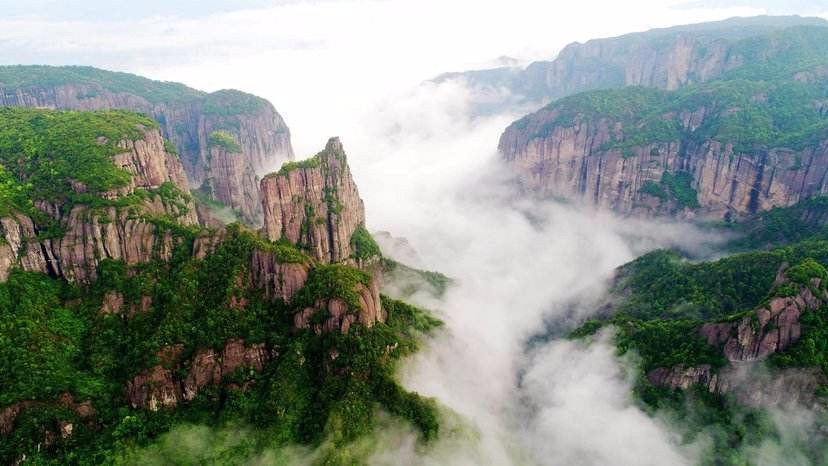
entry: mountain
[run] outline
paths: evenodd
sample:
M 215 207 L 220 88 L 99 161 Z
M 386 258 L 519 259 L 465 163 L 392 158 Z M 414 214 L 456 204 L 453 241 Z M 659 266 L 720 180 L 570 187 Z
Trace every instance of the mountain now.
M 823 45 L 828 38 L 828 27 L 797 26 L 734 42 L 729 56 L 741 64 L 705 83 L 687 85 L 675 91 L 637 86 L 580 93 L 556 101 L 510 125 L 500 139 L 499 150 L 528 193 L 540 196 L 573 199 L 625 213 L 678 215 L 684 217 L 737 218 L 778 206 L 787 206 L 825 192 L 826 160 L 826 125 L 824 105 L 828 98 L 828 52 Z
M 199 194 L 215 200 L 235 210 L 243 221 L 260 225 L 262 218 L 261 205 L 257 191 L 258 177 L 293 158 L 289 129 L 282 118 L 267 100 L 235 90 L 223 90 L 212 93 L 205 93 L 177 83 L 155 81 L 125 73 L 112 72 L 89 67 L 3 66 L 0 70 L 0 106 L 19 106 L 43 108 L 89 110 L 127 109 L 148 115 L 158 122 L 163 136 L 169 140 L 174 151 L 179 153 L 191 185 Z
M 495 109 L 521 108 L 528 105 L 536 108 L 556 99 L 588 90 L 619 88 L 629 86 L 644 86 L 672 90 L 690 84 L 705 82 L 745 65 L 746 52 L 751 46 L 778 31 L 797 26 L 826 27 L 828 21 L 818 18 L 791 16 L 759 16 L 649 30 L 617 37 L 591 40 L 584 43 L 572 43 L 563 48 L 554 60 L 533 62 L 525 68 L 515 66 L 444 74 L 436 78 L 436 82 L 461 80 L 472 88 L 489 96 L 478 105 L 477 113 L 487 113 Z
M 333 138 L 319 156 L 290 165 L 261 182 L 264 225 L 302 225 L 299 237 L 275 227 L 256 232 L 237 222 L 225 227 L 200 214 L 187 190 L 189 183 L 182 162 L 165 142 L 158 122 L 125 110 L 77 111 L 0 107 L 0 463 L 16 464 L 136 464 L 135 450 L 153 443 L 164 433 L 185 425 L 252 427 L 245 437 L 246 449 L 234 450 L 234 463 L 265 449 L 289 445 L 319 447 L 316 464 L 347 464 L 365 454 L 357 442 L 373 430 L 377 409 L 411 425 L 426 442 L 440 430 L 436 402 L 404 390 L 394 376 L 399 359 L 417 350 L 419 338 L 441 324 L 424 311 L 380 294 L 384 260 L 364 224 L 364 205 L 352 180 L 342 144 Z

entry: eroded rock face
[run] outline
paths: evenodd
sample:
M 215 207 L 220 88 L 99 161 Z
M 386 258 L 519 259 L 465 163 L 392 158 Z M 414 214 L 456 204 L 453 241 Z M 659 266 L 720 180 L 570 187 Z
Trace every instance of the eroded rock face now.
M 293 263 L 280 263 L 274 252 L 257 250 L 253 254 L 251 269 L 251 282 L 256 288 L 264 290 L 266 297 L 270 299 L 280 299 L 284 302 L 289 303 L 293 297 L 305 284 L 308 278 L 309 269 L 307 264 Z
M 703 386 L 711 393 L 734 394 L 738 402 L 751 406 L 773 406 L 793 402 L 809 405 L 816 402 L 815 392 L 824 381 L 824 377 L 819 370 L 794 368 L 770 371 L 765 370 L 760 363 L 771 355 L 784 350 L 800 339 L 801 331 L 799 319 L 804 312 L 818 312 L 828 300 L 828 296 L 820 279 L 813 278 L 808 286 L 802 286 L 798 294 L 791 296 L 776 296 L 765 305 L 737 321 L 704 324 L 698 329 L 699 335 L 705 338 L 709 344 L 721 349 L 730 364 L 717 370 L 708 365 L 693 366 L 682 364 L 671 367 L 660 367 L 649 372 L 646 377 L 653 385 L 685 390 L 697 385 Z M 789 284 L 784 278 L 784 270 L 788 265 L 783 265 L 778 274 L 774 287 Z
M 729 366 L 715 372 L 709 365 L 694 366 L 678 365 L 671 368 L 658 368 L 647 374 L 647 378 L 653 385 L 684 390 L 697 386 L 702 386 L 711 393 L 733 395 L 740 404 L 755 407 L 773 407 L 795 403 L 805 406 L 811 406 L 819 402 L 816 392 L 824 382 L 824 375 L 817 369 L 791 368 L 767 372 L 755 364 L 748 364 L 744 366 Z
M 159 354 L 162 363 L 135 377 L 127 383 L 127 394 L 130 405 L 134 408 L 148 409 L 154 411 L 164 408 L 177 407 L 181 402 L 190 401 L 196 397 L 200 389 L 208 385 L 220 384 L 224 378 L 233 374 L 238 370 L 248 369 L 260 373 L 271 356 L 263 343 L 247 345 L 243 340 L 234 339 L 228 341 L 220 352 L 210 349 L 202 349 L 197 351 L 190 362 L 188 374 L 184 380 L 176 379 L 174 369 L 179 366 L 180 348 L 170 347 L 162 349 Z
M 198 220 L 192 200 L 179 199 L 174 202 L 165 202 L 159 194 L 152 194 L 132 208 L 105 207 L 91 208 L 85 205 L 64 206 L 38 202 L 37 208 L 60 224 L 64 232 L 59 238 L 39 239 L 40 227 L 30 218 L 21 214 L 0 218 L 0 238 L 5 240 L 0 246 L 0 280 L 6 280 L 11 267 L 18 266 L 27 271 L 37 271 L 76 282 L 87 283 L 95 279 L 98 262 L 108 258 L 122 260 L 129 264 L 136 264 L 156 258 L 164 260 L 169 259 L 176 244 L 170 232 L 161 233 L 149 219 L 162 216 L 173 219 L 181 225 L 198 225 Z M 165 151 L 162 137 L 158 130 L 145 130 L 143 139 L 118 143 L 125 151 L 113 157 L 113 162 L 131 174 L 132 178 L 129 184 L 115 191 L 102 193 L 101 198 L 112 200 L 134 193 L 137 189 L 154 190 L 169 182 L 183 192 L 187 193 L 187 177 L 177 157 Z M 74 182 L 76 192 L 85 192 L 86 187 Z
M 254 224 L 261 223 L 261 205 L 258 194 L 258 176 L 276 169 L 283 162 L 293 158 L 289 131 L 284 121 L 272 105 L 263 99 L 236 91 L 224 91 L 208 94 L 186 88 L 187 98 L 166 101 L 150 100 L 137 94 L 124 91 L 114 91 L 94 83 L 70 83 L 54 86 L 32 86 L 10 87 L 0 82 L 0 105 L 83 110 L 127 109 L 150 115 L 160 124 L 164 136 L 174 143 L 180 153 L 184 167 L 193 188 L 202 187 L 217 200 L 242 213 L 246 220 Z M 210 135 L 216 131 L 222 131 L 231 135 L 240 146 L 240 153 L 231 153 L 210 146 Z
M 97 414 L 89 400 L 78 403 L 70 393 L 62 393 L 55 401 L 39 401 L 33 400 L 21 401 L 8 406 L 0 410 L 0 436 L 5 436 L 10 434 L 14 429 L 15 422 L 19 415 L 28 409 L 33 408 L 51 406 L 57 406 L 71 410 L 76 415 L 82 419 L 88 418 Z M 62 421 L 59 424 L 59 433 L 64 439 L 72 435 L 72 424 Z
M 492 107 L 496 109 L 512 109 L 533 104 L 536 108 L 552 100 L 588 90 L 620 88 L 627 86 L 644 86 L 672 90 L 687 85 L 706 82 L 750 63 L 771 60 L 787 52 L 793 44 L 785 39 L 785 33 L 791 30 L 793 36 L 801 26 L 826 26 L 822 19 L 792 16 L 784 17 L 733 18 L 728 20 L 668 28 L 572 43 L 563 48 L 554 60 L 534 62 L 524 69 L 512 66 L 500 68 L 444 74 L 435 80 L 439 82 L 460 78 L 465 84 L 482 91 L 500 90 L 489 93 L 477 113 L 484 113 Z
M 327 142 L 326 149 L 302 165 L 266 176 L 261 182 L 261 194 L 264 213 L 264 230 L 268 239 L 275 241 L 283 238 L 294 244 L 308 249 L 313 257 L 324 263 L 334 263 L 348 260 L 352 254 L 350 239 L 357 227 L 365 225 L 365 209 L 349 169 L 343 147 L 338 138 L 333 138 Z
M 698 331 L 711 345 L 721 348 L 726 358 L 731 362 L 761 361 L 773 354 L 782 351 L 800 339 L 801 330 L 799 319 L 804 312 L 816 311 L 828 300 L 825 296 L 815 297 L 810 288 L 804 286 L 798 295 L 789 297 L 774 297 L 767 305 L 760 308 L 753 313 L 735 322 L 712 323 L 704 324 Z M 819 279 L 814 279 L 814 289 L 820 289 Z
M 572 121 L 557 120 L 562 110 L 553 106 L 539 111 L 509 126 L 500 139 L 499 150 L 526 192 L 539 197 L 569 199 L 627 214 L 670 214 L 687 218 L 699 215 L 714 218 L 738 217 L 779 206 L 788 206 L 806 198 L 825 193 L 828 173 L 828 140 L 798 151 L 782 148 L 747 154 L 735 151 L 733 145 L 711 140 L 701 143 L 682 138 L 624 149 L 611 147 L 614 141 L 624 140 L 627 129 L 621 122 L 606 118 L 589 118 Z M 660 185 L 666 174 L 673 176 L 680 174 L 688 176 L 687 188 L 692 191 L 698 205 L 683 205 L 672 199 L 659 197 L 646 189 L 648 184 Z M 702 108 L 677 114 L 665 115 L 665 119 L 676 121 L 687 131 L 705 125 L 727 109 Z

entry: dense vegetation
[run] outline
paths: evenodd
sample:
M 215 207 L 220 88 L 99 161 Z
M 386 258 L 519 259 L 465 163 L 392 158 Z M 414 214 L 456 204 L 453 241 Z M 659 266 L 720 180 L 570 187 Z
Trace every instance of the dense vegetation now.
M 205 96 L 203 103 L 202 110 L 205 114 L 226 116 L 241 115 L 253 115 L 261 111 L 269 105 L 267 101 L 259 97 L 236 90 L 227 89 L 214 92 Z
M 130 180 L 130 174 L 110 162 L 112 156 L 126 150 L 117 146 L 122 141 L 143 138 L 145 130 L 157 128 L 157 123 L 147 118 L 127 111 L 84 112 L 43 110 L 0 107 L 0 215 L 8 215 L 14 212 L 26 214 L 39 224 L 39 237 L 44 238 L 62 236 L 62 227 L 56 220 L 34 207 L 37 201 L 46 201 L 69 208 L 74 204 L 86 204 L 94 208 L 110 206 L 122 208 L 136 205 L 146 198 L 161 195 L 165 202 L 169 201 L 180 207 L 179 214 L 187 212 L 180 199 L 187 196 L 173 187 L 163 186 L 156 191 L 139 190 L 132 194 L 114 199 L 102 197 L 101 193 L 124 187 Z
M 728 244 L 728 248 L 735 251 L 761 249 L 790 244 L 805 240 L 828 240 L 828 197 L 815 197 L 800 202 L 790 207 L 782 208 L 778 207 L 758 214 L 742 222 L 728 224 L 725 226 L 737 236 Z
M 153 120 L 125 111 L 90 112 L 52 111 L 6 107 L 0 109 L 0 163 L 3 167 L 0 177 L 4 188 L 0 198 L 11 201 L 4 208 L 12 207 L 26 211 L 33 201 L 40 200 L 55 201 L 72 195 L 71 181 L 82 182 L 93 194 L 121 187 L 129 181 L 129 174 L 111 163 L 111 156 L 125 151 L 116 145 L 123 139 L 137 139 L 143 136 L 143 128 L 158 128 Z
M 350 244 L 353 258 L 359 261 L 366 261 L 380 256 L 381 254 L 380 248 L 374 239 L 364 226 L 360 225 L 354 232 L 350 240 Z
M 214 131 L 209 135 L 208 145 L 211 147 L 218 147 L 228 153 L 241 153 L 242 149 L 239 143 L 235 139 L 232 134 L 222 130 Z
M 280 444 L 316 444 L 324 439 L 342 447 L 371 431 L 378 408 L 412 422 L 427 440 L 437 435 L 438 423 L 434 402 L 404 391 L 394 379 L 396 361 L 417 348 L 418 335 L 441 325 L 422 311 L 398 301 L 382 298 L 389 319 L 369 329 L 357 325 L 346 335 L 336 333 L 317 335 L 311 330 L 296 330 L 293 326 L 294 310 L 324 297 L 340 297 L 356 306 L 353 285 L 368 280 L 365 272 L 344 265 L 314 266 L 306 286 L 290 303 L 267 301 L 260 290 L 240 285 L 237 277 L 246 275 L 254 249 L 274 250 L 281 262 L 311 263 L 311 259 L 290 245 L 266 242 L 239 226 L 230 227 L 227 238 L 213 255 L 199 261 L 188 254 L 193 235 L 186 238 L 170 263 L 151 263 L 130 267 L 119 261 L 106 260 L 101 264 L 99 281 L 88 287 L 78 287 L 34 273 L 14 272 L 8 282 L 0 284 L 0 407 L 22 400 L 38 400 L 21 414 L 11 435 L 0 438 L 0 458 L 7 462 L 25 452 L 31 459 L 46 463 L 99 464 L 118 460 L 132 446 L 145 445 L 172 427 L 184 422 L 219 426 L 230 422 L 247 424 L 266 434 L 256 438 Z M 223 385 L 204 387 L 194 401 L 177 409 L 154 412 L 129 409 L 125 399 L 126 381 L 164 360 L 165 348 L 180 347 L 178 377 L 186 378 L 187 362 L 201 348 L 220 349 L 231 338 L 242 338 L 247 344 L 262 343 L 279 353 L 263 372 L 245 371 Z M 78 400 L 91 400 L 97 414 L 91 419 L 83 419 L 53 401 L 66 392 Z M 76 428 L 70 438 L 56 440 L 51 449 L 37 451 L 44 432 L 60 421 L 74 422 Z M 101 302 L 114 291 L 125 297 L 121 312 L 101 313 Z M 328 451 L 325 461 L 337 463 L 337 450 Z M 145 311 L 130 311 L 149 299 L 151 306 Z M 243 311 L 233 306 L 243 299 Z
M 282 164 L 278 172 L 267 175 L 268 177 L 273 176 L 284 176 L 296 169 L 306 169 L 319 167 L 321 162 L 319 154 L 318 154 L 310 158 L 298 161 L 288 161 Z
M 787 208 L 773 209 L 740 223 L 729 225 L 729 229 L 739 235 L 726 246 L 741 252 L 714 261 L 690 262 L 675 251 L 656 251 L 645 255 L 619 269 L 612 293 L 614 297 L 597 319 L 588 321 L 569 335 L 573 338 L 585 338 L 608 326 L 615 328 L 614 341 L 620 354 L 634 351 L 640 374 L 635 390 L 643 409 L 662 415 L 674 416 L 686 443 L 708 438 L 712 443 L 704 457 L 704 464 L 746 464 L 745 449 L 784 436 L 765 410 L 743 407 L 729 396 L 710 394 L 703 386 L 684 391 L 653 386 L 643 375 L 658 367 L 711 365 L 715 371 L 727 364 L 720 349 L 710 345 L 696 331 L 704 323 L 741 318 L 773 296 L 786 296 L 804 286 L 811 287 L 811 278 L 828 278 L 828 242 L 824 237 L 823 219 L 828 213 L 824 199 L 818 197 Z M 828 377 L 828 309 L 804 313 L 800 318 L 802 338 L 784 351 L 774 354 L 769 360 L 771 367 L 798 367 L 815 369 Z M 817 464 L 825 460 L 825 452 L 804 442 L 796 450 Z M 785 263 L 793 265 L 784 271 L 790 285 L 772 288 L 780 267 Z M 828 387 L 822 387 L 820 394 L 828 395 Z

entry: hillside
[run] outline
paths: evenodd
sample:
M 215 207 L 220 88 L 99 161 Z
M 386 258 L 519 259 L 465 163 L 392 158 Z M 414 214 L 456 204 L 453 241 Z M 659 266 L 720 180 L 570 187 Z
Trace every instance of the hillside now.
M 443 74 L 434 80 L 438 82 L 461 80 L 478 92 L 489 95 L 489 99 L 479 105 L 475 112 L 487 113 L 494 109 L 522 108 L 527 106 L 538 108 L 556 99 L 589 90 L 620 88 L 628 86 L 641 86 L 672 90 L 691 84 L 706 82 L 746 64 L 745 46 L 771 36 L 787 28 L 802 26 L 826 27 L 828 21 L 818 18 L 791 16 L 758 16 L 657 29 L 569 44 L 553 60 L 533 62 L 524 68 L 508 67 Z

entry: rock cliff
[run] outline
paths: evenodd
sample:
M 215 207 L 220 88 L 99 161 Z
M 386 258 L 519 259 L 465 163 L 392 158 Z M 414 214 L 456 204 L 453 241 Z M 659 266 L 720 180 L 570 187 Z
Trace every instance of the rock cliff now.
M 82 182 L 69 179 L 74 198 L 35 199 L 29 212 L 12 209 L 0 217 L 0 282 L 6 279 L 12 267 L 18 266 L 27 271 L 40 272 L 75 282 L 89 283 L 95 278 L 100 261 L 108 258 L 122 260 L 131 265 L 156 259 L 169 260 L 176 242 L 169 228 L 196 226 L 198 222 L 194 205 L 187 192 L 187 179 L 179 158 L 165 150 L 164 141 L 158 129 L 141 127 L 136 138 L 120 140 L 111 147 L 114 153 L 108 163 L 128 174 L 123 185 L 105 192 L 93 192 Z M 46 230 L 50 226 L 55 233 Z
M 268 239 L 275 241 L 284 239 L 309 251 L 312 256 L 323 263 L 334 263 L 351 259 L 353 252 L 350 240 L 358 228 L 365 226 L 365 215 L 364 206 L 350 172 L 343 147 L 338 138 L 331 138 L 324 150 L 312 158 L 305 161 L 285 165 L 279 172 L 268 175 L 261 181 L 261 194 L 264 213 L 264 231 Z
M 283 119 L 268 101 L 239 91 L 224 90 L 208 94 L 176 83 L 159 82 L 124 73 L 117 73 L 85 67 L 0 66 L 0 105 L 83 110 L 128 109 L 151 116 L 159 123 L 163 134 L 179 152 L 191 186 L 240 213 L 244 220 L 253 224 L 261 223 L 261 205 L 258 195 L 258 176 L 273 170 L 283 162 L 293 158 L 289 131 Z M 216 132 L 228 135 L 238 147 L 229 151 L 216 145 L 214 136 Z
M 232 375 L 239 370 L 262 371 L 265 365 L 271 358 L 271 354 L 262 343 L 247 345 L 241 340 L 235 339 L 227 342 L 221 351 L 210 349 L 199 349 L 191 360 L 186 362 L 178 360 L 178 350 L 174 348 L 164 348 L 159 352 L 163 355 L 171 355 L 165 363 L 154 366 L 146 372 L 135 376 L 128 384 L 127 395 L 131 407 L 156 411 L 162 408 L 173 408 L 183 401 L 192 401 L 203 387 L 221 383 L 222 379 Z M 188 366 L 186 378 L 180 379 L 177 375 L 183 365 Z

